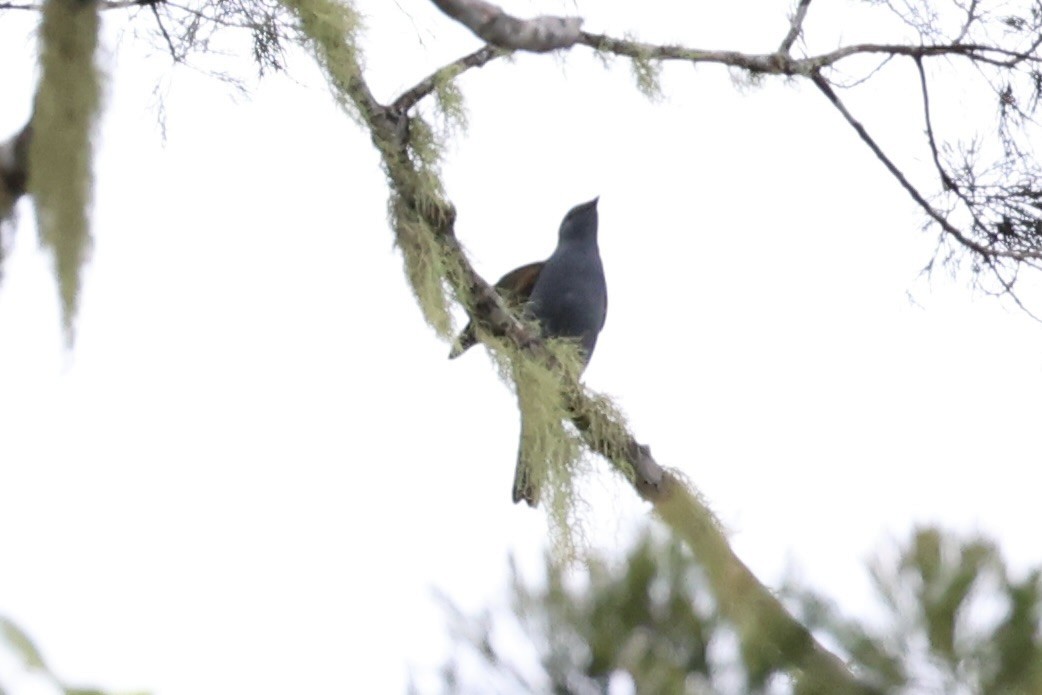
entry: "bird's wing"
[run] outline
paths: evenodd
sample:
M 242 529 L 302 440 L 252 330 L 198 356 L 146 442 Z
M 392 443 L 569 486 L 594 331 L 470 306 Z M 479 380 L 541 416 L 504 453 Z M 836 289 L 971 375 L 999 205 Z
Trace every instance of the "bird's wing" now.
M 512 302 L 523 303 L 531 296 L 532 290 L 540 273 L 545 265 L 546 261 L 539 261 L 522 266 L 511 271 L 497 281 L 495 288 L 507 291 L 511 297 L 507 298 Z
M 545 265 L 545 261 L 539 261 L 522 266 L 509 272 L 496 282 L 495 287 L 510 305 L 518 307 L 528 301 L 540 272 Z M 473 323 L 469 322 L 454 342 L 448 358 L 453 359 L 459 356 L 478 342 L 474 329 Z

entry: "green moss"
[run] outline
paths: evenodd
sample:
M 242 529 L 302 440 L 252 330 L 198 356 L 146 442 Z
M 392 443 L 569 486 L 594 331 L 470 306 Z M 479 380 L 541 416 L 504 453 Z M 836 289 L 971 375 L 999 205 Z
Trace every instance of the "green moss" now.
M 610 399 L 603 395 L 587 392 L 585 402 L 586 410 L 575 415 L 588 424 L 586 435 L 592 447 L 604 453 L 606 457 L 619 472 L 632 482 L 634 478 L 634 472 L 628 458 L 627 444 L 629 437 L 624 416 Z
M 456 132 L 465 132 L 468 125 L 466 110 L 462 93 L 452 76 L 439 73 L 436 78 L 434 94 L 436 106 L 443 119 L 445 126 L 444 130 L 447 135 Z
M 632 58 L 631 66 L 638 90 L 649 99 L 655 101 L 661 99 L 662 93 L 660 78 L 662 67 L 661 61 L 643 57 Z
M 582 436 L 572 424 L 573 413 L 568 404 L 572 399 L 568 389 L 579 389 L 577 380 L 582 365 L 578 346 L 574 341 L 550 340 L 545 343 L 556 366 L 552 369 L 541 359 L 504 338 L 483 334 L 482 339 L 489 347 L 501 379 L 516 391 L 521 419 L 520 448 L 534 485 L 539 491 L 541 505 L 548 515 L 550 536 L 555 553 L 559 558 L 569 560 L 578 558 L 585 545 L 586 503 L 575 482 L 590 470 L 589 460 L 585 458 Z
M 394 162 L 398 155 L 391 144 L 378 139 L 376 143 L 384 155 L 386 172 L 391 182 L 392 193 L 389 203 L 389 217 L 402 253 L 405 273 L 425 319 L 441 335 L 447 337 L 453 333 L 446 277 L 459 277 L 460 272 L 446 253 L 431 220 L 437 220 L 446 206 L 438 173 L 442 145 L 431 129 L 422 119 L 412 118 L 408 135 L 408 162 Z M 298 18 L 300 30 L 326 74 L 335 97 L 350 115 L 360 122 L 377 115 L 363 112 L 367 91 L 361 79 L 362 61 L 357 41 L 361 26 L 359 16 L 349 4 L 327 0 L 281 0 Z
M 359 78 L 362 68 L 362 58 L 356 43 L 362 26 L 360 17 L 351 4 L 345 1 L 323 0 L 279 0 L 298 17 L 300 24 L 299 28 L 330 81 L 333 94 L 340 106 L 359 123 L 364 122 L 350 95 L 353 83 Z
M 35 202 L 41 244 L 52 252 L 61 303 L 66 339 L 71 344 L 74 338 L 74 325 L 80 292 L 82 267 L 88 258 L 92 242 L 89 221 L 93 185 L 91 139 L 100 104 L 101 78 L 95 62 L 99 27 L 97 3 L 86 3 L 75 0 L 48 0 L 43 6 L 43 16 L 39 32 L 41 73 L 34 114 L 34 133 L 30 147 L 29 188 Z
M 453 334 L 453 328 L 445 278 L 450 272 L 447 257 L 436 234 L 420 213 L 401 196 L 392 195 L 390 210 L 391 223 L 396 232 L 396 245 L 402 250 L 405 273 L 426 321 L 442 336 L 448 338 Z
M 581 439 L 569 424 L 571 415 L 562 392 L 560 375 L 529 355 L 519 353 L 513 361 L 513 374 L 521 417 L 520 455 L 527 464 L 531 478 L 548 515 L 552 545 L 561 557 L 574 557 L 583 540 L 581 517 L 578 513 L 581 499 L 574 482 L 583 464 Z M 578 355 L 574 345 L 553 345 L 553 352 L 560 353 L 577 368 Z
M 662 61 L 654 58 L 649 54 L 641 53 L 631 58 L 631 69 L 635 79 L 638 90 L 651 101 L 659 101 L 663 95 L 660 80 L 662 68 Z M 627 36 L 627 40 L 634 40 L 633 36 Z
M 425 120 L 415 115 L 410 121 L 408 146 L 410 155 L 417 170 L 417 176 L 416 187 L 418 195 L 435 196 L 440 198 L 443 192 L 438 174 L 441 158 L 444 151 L 444 143 Z

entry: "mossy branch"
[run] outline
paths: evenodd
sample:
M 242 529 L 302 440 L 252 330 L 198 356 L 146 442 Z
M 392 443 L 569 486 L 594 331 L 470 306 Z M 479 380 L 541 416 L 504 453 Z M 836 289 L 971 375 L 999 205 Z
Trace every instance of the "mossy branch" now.
M 417 122 L 406 113 L 407 108 L 434 89 L 439 79 L 432 78 L 402 95 L 389 108 L 376 104 L 364 80 L 356 51 L 324 46 L 327 41 L 351 41 L 349 36 L 336 37 L 333 32 L 309 30 L 310 23 L 301 21 L 321 55 L 339 54 L 348 63 L 335 67 L 325 64 L 332 86 L 358 109 L 382 158 L 391 191 L 392 225 L 406 255 L 407 274 L 418 297 L 429 291 L 422 286 L 436 285 L 465 307 L 483 335 L 503 336 L 492 343 L 503 372 L 511 364 L 511 372 L 528 385 L 549 376 L 550 390 L 562 395 L 564 408 L 551 407 L 553 423 L 539 425 L 543 429 L 558 429 L 548 435 L 560 439 L 560 414 L 569 414 L 587 446 L 610 461 L 634 486 L 678 536 L 686 540 L 705 567 L 720 602 L 748 644 L 767 644 L 766 659 L 791 673 L 805 686 L 826 685 L 829 693 L 859 693 L 867 691 L 833 654 L 820 645 L 733 553 L 707 505 L 676 475 L 660 468 L 647 447 L 638 443 L 608 400 L 584 392 L 577 379 L 577 372 L 559 358 L 560 351 L 540 338 L 537 331 L 513 314 L 489 284 L 475 271 L 455 237 L 455 210 L 444 195 L 433 163 L 418 156 L 411 140 Z M 285 2 L 293 10 L 310 12 L 312 17 L 326 13 L 317 6 L 334 4 L 326 0 L 300 2 Z M 425 266 L 414 268 L 403 238 L 424 246 Z M 540 433 L 528 433 L 531 446 L 560 453 Z M 523 407 L 528 392 L 522 383 L 517 384 Z
M 492 60 L 510 55 L 512 51 L 487 45 L 440 68 L 411 88 L 402 93 L 391 105 L 390 109 L 401 114 L 407 112 L 421 100 L 436 91 L 440 86 L 450 82 L 468 69 L 483 66 Z

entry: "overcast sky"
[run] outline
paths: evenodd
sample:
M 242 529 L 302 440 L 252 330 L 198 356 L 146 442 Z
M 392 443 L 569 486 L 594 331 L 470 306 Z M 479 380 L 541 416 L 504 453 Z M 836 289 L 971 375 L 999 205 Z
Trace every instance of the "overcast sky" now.
M 111 11 L 104 40 L 109 87 L 98 139 L 93 257 L 85 276 L 75 349 L 65 352 L 49 259 L 37 246 L 31 204 L 23 200 L 0 291 L 0 423 L 2 443 L 0 610 L 30 631 L 60 674 L 72 682 L 169 694 L 401 692 L 409 669 L 428 674 L 445 653 L 444 617 L 430 596 L 435 586 L 470 610 L 502 598 L 509 551 L 534 568 L 547 539 L 544 515 L 509 503 L 517 438 L 516 405 L 480 347 L 450 363 L 447 346 L 426 327 L 405 283 L 386 218 L 386 190 L 369 137 L 340 113 L 307 58 L 294 54 L 290 74 L 253 83 L 248 99 L 197 71 L 177 69 Z M 593 389 L 611 394 L 662 464 L 680 468 L 700 488 L 727 527 L 740 556 L 768 583 L 790 566 L 854 610 L 865 610 L 864 559 L 919 521 L 993 534 L 1019 567 L 1038 564 L 1042 328 L 1006 303 L 972 292 L 965 277 L 919 275 L 935 245 L 914 205 L 820 95 L 806 84 L 737 85 L 722 67 L 667 66 L 662 101 L 640 97 L 623 60 L 606 69 L 583 48 L 564 56 L 519 56 L 467 74 L 461 82 L 471 117 L 469 132 L 453 139 L 443 164 L 447 190 L 459 212 L 457 232 L 486 279 L 550 254 L 561 217 L 574 204 L 600 195 L 600 241 L 611 296 L 607 324 L 585 379 Z M 577 3 L 589 30 L 715 48 L 771 50 L 785 33 L 785 14 L 776 2 L 709 3 L 701 10 L 656 3 Z M 434 69 L 480 44 L 424 1 L 367 6 L 367 77 L 385 101 Z M 849 98 L 913 175 L 928 177 L 913 72 L 894 65 Z M 0 136 L 9 136 L 27 119 L 35 79 L 33 13 L 0 12 Z M 649 512 L 598 462 L 585 490 L 592 547 L 620 547 Z M 827 49 L 886 28 L 826 3 L 807 20 L 811 47 Z M 576 11 L 572 4 L 515 2 L 517 13 Z M 1042 311 L 1042 293 L 1027 283 L 1024 298 Z M 165 142 L 153 91 L 165 94 Z

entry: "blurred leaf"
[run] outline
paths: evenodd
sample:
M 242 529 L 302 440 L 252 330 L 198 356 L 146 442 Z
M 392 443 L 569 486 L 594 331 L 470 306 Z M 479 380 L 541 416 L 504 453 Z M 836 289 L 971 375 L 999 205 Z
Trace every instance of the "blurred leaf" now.
M 920 584 L 919 599 L 930 645 L 936 655 L 954 665 L 964 656 L 956 650 L 956 624 L 967 599 L 984 570 L 995 562 L 995 551 L 991 545 L 980 541 L 972 541 L 962 544 L 952 538 L 944 538 L 937 529 L 921 529 L 916 533 L 911 547 L 902 560 L 902 568 L 915 574 Z
M 1022 583 L 1008 583 L 1005 587 L 1011 602 L 1009 613 L 995 631 L 991 643 L 992 654 L 986 665 L 984 692 L 995 693 L 1017 692 L 1032 693 L 1042 692 L 1042 641 L 1039 634 L 1039 627 L 1042 620 L 1042 587 L 1039 570 L 1034 570 Z M 986 668 L 990 664 L 993 669 Z
M 40 652 L 27 634 L 12 621 L 4 616 L 0 616 L 0 634 L 5 642 L 21 659 L 27 668 L 44 671 L 48 670 Z
M 503 652 L 493 637 L 496 617 L 489 611 L 468 618 L 449 604 L 452 624 L 469 626 L 466 646 L 511 683 L 526 683 L 522 690 L 567 693 L 605 693 L 619 677 L 627 677 L 637 693 L 777 692 L 784 693 L 833 693 L 835 688 L 812 673 L 779 671 L 778 664 L 794 663 L 810 641 L 809 632 L 795 630 L 780 641 L 764 637 L 778 634 L 777 626 L 759 624 L 753 631 L 730 625 L 719 616 L 695 558 L 676 542 L 648 530 L 621 558 L 589 557 L 584 568 L 567 568 L 547 553 L 543 581 L 529 584 L 511 563 L 512 604 L 519 623 L 539 657 L 542 675 L 533 682 L 511 660 L 517 645 Z M 780 592 L 804 626 L 841 654 L 869 693 L 973 693 L 1001 695 L 1042 694 L 1042 572 L 1035 570 L 1019 581 L 1009 581 L 1009 569 L 994 543 L 981 538 L 964 538 L 933 528 L 916 529 L 907 542 L 884 550 L 869 565 L 879 601 L 872 621 L 845 617 L 836 602 L 790 580 Z M 453 662 L 442 671 L 446 692 L 472 692 Z M 531 682 L 550 684 L 532 688 Z
M 543 580 L 536 584 L 525 582 L 511 560 L 512 605 L 519 624 L 531 640 L 543 670 L 540 680 L 549 686 L 532 690 L 568 693 L 605 693 L 614 679 L 626 673 L 639 693 L 673 693 L 698 692 L 698 683 L 710 683 L 709 644 L 718 621 L 706 595 L 705 584 L 689 553 L 677 543 L 648 531 L 620 560 L 599 556 L 587 558 L 586 566 L 578 569 L 558 561 L 553 553 L 546 554 Z M 529 682 L 507 654 L 497 650 L 489 612 L 465 619 L 470 627 L 459 629 L 462 614 L 449 603 L 449 620 L 454 637 L 466 636 L 464 644 L 484 662 L 509 674 L 514 682 Z M 445 692 L 462 691 L 458 673 L 447 664 L 442 673 Z
M 993 542 L 980 538 L 962 538 L 935 528 L 916 529 L 907 545 L 879 556 L 870 563 L 870 572 L 879 598 L 884 627 L 871 629 L 866 623 L 842 617 L 834 604 L 803 589 L 787 589 L 787 593 L 797 601 L 804 623 L 840 642 L 853 665 L 883 689 L 906 688 L 908 692 L 959 692 L 1007 694 L 1042 692 L 1042 587 L 1037 569 L 1020 582 L 1010 582 L 1008 566 Z M 974 607 L 1006 610 L 998 620 L 987 618 L 988 611 L 973 611 Z

